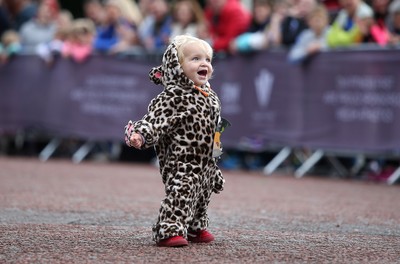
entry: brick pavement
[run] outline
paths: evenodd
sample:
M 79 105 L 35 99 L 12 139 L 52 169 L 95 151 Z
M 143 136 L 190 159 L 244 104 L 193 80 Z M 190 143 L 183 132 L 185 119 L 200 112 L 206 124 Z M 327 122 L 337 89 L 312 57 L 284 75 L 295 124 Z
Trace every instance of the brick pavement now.
M 163 187 L 157 169 L 146 165 L 123 163 L 101 163 L 89 162 L 74 164 L 66 160 L 51 160 L 45 163 L 33 159 L 0 157 L 0 263 L 400 263 L 400 189 L 398 184 L 393 186 L 349 180 L 332 179 L 318 176 L 296 179 L 290 175 L 279 175 L 265 176 L 261 174 L 238 171 L 224 173 L 227 183 L 223 194 L 213 196 L 209 211 L 210 219 L 209 230 L 215 234 L 217 240 L 210 244 L 192 244 L 184 248 L 157 248 L 151 240 L 150 228 L 156 217 L 159 205 L 163 195 Z

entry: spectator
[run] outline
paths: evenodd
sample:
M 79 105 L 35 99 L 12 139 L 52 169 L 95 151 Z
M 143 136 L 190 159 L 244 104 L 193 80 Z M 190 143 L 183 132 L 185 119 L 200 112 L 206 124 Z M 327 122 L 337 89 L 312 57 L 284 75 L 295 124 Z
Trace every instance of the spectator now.
M 389 7 L 389 14 L 388 27 L 390 34 L 389 44 L 394 45 L 400 45 L 400 0 L 394 0 Z
M 390 38 L 390 34 L 387 25 L 389 12 L 389 8 L 390 0 L 372 0 L 372 7 L 374 14 L 374 20 L 370 30 L 372 41 L 382 46 L 384 46 L 388 44 Z
M 43 3 L 38 7 L 38 11 L 36 16 L 24 24 L 23 24 L 19 33 L 21 38 L 21 42 L 24 52 L 32 53 L 40 43 L 46 43 L 51 41 L 54 37 L 56 30 L 56 17 L 50 8 L 50 6 L 45 3 Z
M 59 5 L 58 0 L 41 0 L 40 3 L 47 5 L 50 10 L 51 13 L 55 19 L 57 18 L 60 11 L 60 9 Z
M 108 0 L 108 4 L 113 4 L 119 8 L 121 12 L 122 16 L 122 18 L 126 19 L 129 23 L 133 24 L 136 27 L 141 23 L 143 18 L 140 10 L 135 1 L 129 0 L 111 0 L 113 1 Z
M 0 51 L 0 63 L 2 64 L 7 63 L 9 59 L 13 56 L 17 54 L 21 51 L 21 47 L 20 40 L 18 33 L 14 30 L 9 30 L 5 32 L 4 33 L 1 38 Z
M 138 6 L 141 13 L 143 17 L 147 17 L 147 14 L 148 16 L 150 12 L 150 8 L 152 0 L 138 0 Z
M 37 1 L 29 0 L 3 0 L 5 5 L 11 16 L 11 20 L 13 21 L 13 27 L 15 30 L 20 31 L 22 25 L 34 18 L 37 13 L 38 6 Z
M 288 58 L 291 63 L 296 63 L 305 62 L 309 59 L 314 55 L 323 50 L 327 49 L 327 44 L 326 39 L 327 33 L 329 29 L 329 15 L 327 10 L 324 5 L 320 4 L 315 7 L 306 18 L 306 21 L 309 28 L 305 30 L 300 34 L 292 48 L 291 48 L 289 53 Z
M 114 54 L 124 52 L 128 50 L 139 43 L 137 33 L 137 24 L 141 18 L 140 13 L 137 12 L 134 2 L 127 0 L 108 0 L 105 5 L 107 18 L 106 19 L 106 23 L 98 28 L 94 44 L 95 51 L 104 52 L 110 54 Z
M 269 27 L 271 17 L 272 9 L 272 5 L 270 0 L 253 0 L 253 6 L 252 21 L 248 31 L 240 35 L 231 42 L 230 47 L 230 53 L 242 52 L 246 52 L 260 50 L 266 48 L 268 44 L 266 36 L 266 33 Z
M 265 40 L 268 46 L 281 46 L 282 32 L 281 26 L 284 19 L 288 16 L 292 3 L 290 0 L 282 0 L 274 3 L 273 7 L 273 11 L 271 17 L 271 19 L 268 31 L 267 31 L 265 36 L 266 40 Z
M 295 42 L 297 38 L 303 30 L 307 29 L 308 27 L 306 22 L 306 18 L 310 12 L 313 10 L 316 5 L 316 0 L 298 0 L 289 10 L 288 14 L 283 20 L 281 24 L 281 36 L 278 40 L 280 45 L 286 48 L 290 48 Z
M 172 30 L 170 38 L 172 38 L 178 35 L 190 35 L 194 37 L 198 36 L 199 29 L 204 23 L 204 16 L 203 11 L 201 7 L 197 1 L 193 0 L 177 0 L 173 6 L 172 9 L 173 22 L 172 23 Z
M 148 14 L 143 21 L 140 26 L 139 31 L 139 35 L 142 46 L 144 47 L 146 51 L 159 53 L 163 52 L 169 43 L 170 38 L 172 31 L 172 16 L 170 11 L 169 6 L 166 0 L 152 0 L 149 6 Z
M 96 27 L 103 25 L 106 23 L 106 14 L 105 9 L 100 0 L 85 0 L 83 4 L 83 9 L 85 17 L 92 20 L 95 23 Z
M 50 66 L 53 64 L 55 57 L 60 56 L 63 46 L 64 42 L 67 38 L 71 31 L 72 24 L 73 18 L 72 14 L 66 10 L 61 10 L 56 21 L 57 25 L 57 28 L 53 39 L 49 42 L 44 42 L 39 44 L 36 49 L 36 53 Z
M 93 21 L 87 18 L 83 18 L 81 19 L 77 19 L 73 21 L 71 31 L 68 37 L 64 42 L 62 49 L 62 56 L 65 58 L 70 58 L 77 63 L 81 63 L 85 61 L 92 53 L 93 48 L 92 45 L 95 33 L 95 26 Z
M 121 10 L 122 18 L 127 21 L 120 20 L 116 28 L 119 39 L 118 43 L 110 49 L 110 54 L 125 53 L 129 53 L 134 52 L 139 49 L 140 43 L 138 32 L 138 28 L 143 18 L 138 6 L 135 1 L 129 0 L 118 0 L 118 5 L 115 6 Z
M 339 0 L 342 8 L 339 12 L 337 18 L 335 19 L 327 36 L 328 46 L 333 47 L 344 47 L 352 45 L 356 45 L 365 41 L 369 34 L 370 30 L 370 26 L 372 23 L 373 12 L 371 8 L 366 3 L 361 0 Z
M 251 21 L 251 13 L 237 0 L 207 0 L 205 11 L 205 15 L 207 27 L 206 31 L 201 33 L 199 36 L 204 39 L 207 39 L 212 46 L 215 52 L 229 52 L 230 43 L 237 37 L 249 28 Z

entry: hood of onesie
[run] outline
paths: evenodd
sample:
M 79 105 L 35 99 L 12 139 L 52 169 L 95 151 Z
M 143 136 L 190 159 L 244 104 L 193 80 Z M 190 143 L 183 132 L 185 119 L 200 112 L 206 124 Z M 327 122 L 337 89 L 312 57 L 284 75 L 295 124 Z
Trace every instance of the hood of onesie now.
M 194 86 L 194 82 L 187 78 L 183 71 L 183 70 L 179 61 L 177 48 L 175 43 L 173 41 L 167 48 L 163 55 L 162 61 L 162 65 L 152 68 L 149 73 L 149 77 L 151 81 L 158 85 L 163 85 L 167 89 L 170 87 L 177 87 L 177 86 L 188 89 L 192 89 Z M 207 85 L 203 85 L 202 88 L 207 87 Z

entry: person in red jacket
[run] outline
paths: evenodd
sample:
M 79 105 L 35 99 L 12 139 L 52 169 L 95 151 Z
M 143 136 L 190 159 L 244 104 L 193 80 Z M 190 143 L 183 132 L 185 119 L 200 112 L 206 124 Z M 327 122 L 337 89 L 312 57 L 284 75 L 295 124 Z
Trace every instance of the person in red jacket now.
M 206 27 L 205 31 L 201 35 L 200 37 L 207 40 L 211 45 L 215 52 L 228 52 L 230 42 L 236 37 L 243 33 L 249 28 L 251 21 L 251 12 L 243 6 L 239 0 L 207 0 L 205 9 Z

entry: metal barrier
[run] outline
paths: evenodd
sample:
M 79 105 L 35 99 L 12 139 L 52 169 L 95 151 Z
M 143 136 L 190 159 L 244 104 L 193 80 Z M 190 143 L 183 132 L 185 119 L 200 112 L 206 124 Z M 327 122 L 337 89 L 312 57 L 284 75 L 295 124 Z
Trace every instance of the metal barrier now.
M 222 105 L 222 115 L 232 123 L 232 127 L 224 132 L 223 141 L 225 146 L 235 148 L 242 139 L 248 137 L 258 137 L 281 146 L 276 155 L 264 168 L 266 175 L 274 172 L 281 163 L 291 155 L 301 156 L 301 148 L 314 150 L 311 156 L 302 160 L 302 164 L 295 172 L 296 177 L 302 177 L 323 157 L 327 157 L 331 165 L 340 173 L 347 173 L 335 157 L 341 153 L 352 152 L 355 158 L 366 153 L 387 156 L 400 150 L 400 84 L 398 77 L 398 66 L 400 62 L 400 53 L 387 49 L 333 51 L 319 54 L 307 65 L 290 65 L 287 61 L 287 53 L 283 51 L 268 51 L 240 56 L 219 58 L 214 61 L 215 75 L 211 82 L 213 88 L 219 95 Z M 123 128 L 127 121 L 139 119 L 145 114 L 148 102 L 163 89 L 149 82 L 147 75 L 150 69 L 158 64 L 156 58 L 147 61 L 143 58 L 94 56 L 83 64 L 61 59 L 50 69 L 38 57 L 26 55 L 14 58 L 9 64 L 0 67 L 0 133 L 13 133 L 17 131 L 34 130 L 49 135 L 53 138 L 40 154 L 40 159 L 47 161 L 65 138 L 78 138 L 86 142 L 73 155 L 74 162 L 80 162 L 99 141 L 122 142 Z M 400 168 L 387 181 L 392 185 L 400 176 Z M 360 170 L 355 166 L 351 171 Z

